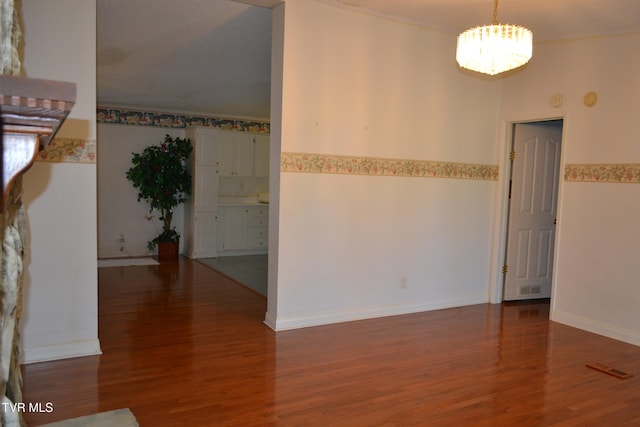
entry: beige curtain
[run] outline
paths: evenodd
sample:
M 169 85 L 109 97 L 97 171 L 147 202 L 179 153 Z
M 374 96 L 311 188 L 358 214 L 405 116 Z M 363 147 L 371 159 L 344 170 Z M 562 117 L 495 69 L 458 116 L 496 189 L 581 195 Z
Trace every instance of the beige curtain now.
M 0 0 L 0 36 L 1 40 L 0 45 L 0 74 L 5 75 L 19 75 L 21 70 L 21 64 L 19 56 L 19 47 L 22 37 L 18 12 L 19 0 Z
M 21 379 L 19 360 L 20 340 L 18 330 L 22 302 L 23 260 L 27 232 L 25 214 L 21 199 L 22 191 L 22 176 L 18 176 L 12 188 L 6 206 L 0 217 L 0 239 L 2 243 L 0 249 L 0 399 L 2 405 L 0 409 L 0 422 L 2 426 L 19 427 L 24 425 L 21 412 L 10 408 L 16 408 L 15 403 L 22 402 Z M 21 72 L 21 62 L 19 56 L 22 35 L 20 27 L 19 0 L 0 0 L 0 74 L 18 76 Z M 4 154 L 0 148 L 0 155 Z

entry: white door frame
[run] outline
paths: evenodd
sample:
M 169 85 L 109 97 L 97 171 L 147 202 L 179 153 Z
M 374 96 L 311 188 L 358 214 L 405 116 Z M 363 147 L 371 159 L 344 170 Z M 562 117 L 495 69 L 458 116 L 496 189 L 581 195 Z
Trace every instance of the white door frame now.
M 563 120 L 562 140 L 560 158 L 560 172 L 558 186 L 557 218 L 558 222 L 555 235 L 551 292 L 551 311 L 555 305 L 554 301 L 557 273 L 557 260 L 560 253 L 559 246 L 559 238 L 562 225 L 562 198 L 564 183 L 565 155 L 567 144 L 567 132 L 568 124 L 566 111 L 556 115 L 549 115 L 541 114 L 524 117 L 502 118 L 500 122 L 499 141 L 498 152 L 500 157 L 499 166 L 498 187 L 496 192 L 493 227 L 493 233 L 491 253 L 491 268 L 489 278 L 489 303 L 498 304 L 503 301 L 503 275 L 502 270 L 506 253 L 506 242 L 508 218 L 508 199 L 510 175 L 509 156 L 511 149 L 514 125 L 518 123 L 532 123 L 553 120 Z

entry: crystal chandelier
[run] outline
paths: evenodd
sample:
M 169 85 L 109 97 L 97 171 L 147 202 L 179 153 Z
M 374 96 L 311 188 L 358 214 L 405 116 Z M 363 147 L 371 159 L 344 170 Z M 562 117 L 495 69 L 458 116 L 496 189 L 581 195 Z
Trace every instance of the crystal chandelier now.
M 469 29 L 458 36 L 456 59 L 459 65 L 464 68 L 486 74 L 495 75 L 519 67 L 527 63 L 532 55 L 532 32 L 526 28 L 516 25 L 498 24 L 497 17 L 498 0 L 494 0 L 494 11 L 493 24 Z

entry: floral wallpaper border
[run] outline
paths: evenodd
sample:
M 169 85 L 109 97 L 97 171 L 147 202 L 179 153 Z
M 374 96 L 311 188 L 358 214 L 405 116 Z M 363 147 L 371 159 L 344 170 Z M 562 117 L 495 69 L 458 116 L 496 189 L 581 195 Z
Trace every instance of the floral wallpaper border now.
M 569 164 L 565 166 L 564 180 L 568 182 L 593 182 L 616 183 L 631 183 L 640 184 L 640 164 Z
M 36 161 L 49 162 L 76 163 L 96 163 L 96 140 L 90 139 L 66 138 L 54 138 L 54 140 L 43 150 L 37 154 Z
M 97 110 L 97 122 L 101 123 L 118 124 L 172 128 L 184 128 L 190 126 L 200 126 L 217 128 L 221 129 L 261 133 L 270 133 L 270 123 L 266 122 L 255 121 L 236 119 L 229 119 L 199 116 L 194 116 L 169 113 L 164 113 L 100 107 Z
M 284 152 L 281 155 L 281 172 L 290 172 L 313 173 L 385 176 L 420 177 L 429 177 L 478 180 L 498 180 L 498 165 L 489 165 L 398 159 L 391 159 L 367 157 L 361 157 Z
M 283 152 L 281 156 L 280 172 L 340 174 L 386 176 L 427 177 L 497 181 L 499 168 L 497 165 L 490 165 L 399 159 L 393 159 L 301 153 Z M 640 183 L 640 164 L 569 164 L 565 166 L 564 178 L 566 182 Z
M 282 152 L 280 172 L 321 173 L 384 176 L 427 177 L 497 181 L 499 169 L 498 165 L 489 165 L 403 159 L 393 159 L 301 153 Z M 97 122 L 130 125 L 180 128 L 191 126 L 202 126 L 230 130 L 264 133 L 270 133 L 270 123 L 265 122 L 192 116 L 176 114 L 137 111 L 124 109 L 97 108 Z M 636 163 L 620 164 L 565 164 L 564 178 L 566 182 L 640 183 L 640 164 Z M 88 139 L 56 138 L 45 150 L 38 153 L 36 161 L 79 163 L 96 163 L 96 141 Z

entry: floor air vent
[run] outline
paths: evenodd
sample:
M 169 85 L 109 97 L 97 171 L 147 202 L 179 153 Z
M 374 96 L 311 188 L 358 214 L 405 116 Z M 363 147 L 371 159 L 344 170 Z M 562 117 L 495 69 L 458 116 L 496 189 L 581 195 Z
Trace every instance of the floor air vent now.
M 586 364 L 586 366 L 590 368 L 607 374 L 621 379 L 627 379 L 633 377 L 633 375 L 598 362 L 594 363 Z
M 541 293 L 541 288 L 538 284 L 534 286 L 521 286 L 519 290 L 519 295 L 536 295 Z

